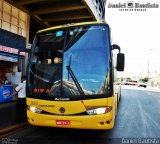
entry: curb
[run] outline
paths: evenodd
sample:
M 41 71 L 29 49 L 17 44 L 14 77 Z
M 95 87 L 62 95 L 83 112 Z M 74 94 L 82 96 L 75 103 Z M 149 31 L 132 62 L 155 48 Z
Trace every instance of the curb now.
M 17 131 L 22 129 L 28 126 L 29 126 L 28 122 L 24 122 L 26 123 L 15 124 L 6 128 L 5 128 L 1 130 L 0 131 L 0 138 L 2 138 L 6 136 L 8 135 L 6 134 L 13 133 L 15 132 L 13 131 Z

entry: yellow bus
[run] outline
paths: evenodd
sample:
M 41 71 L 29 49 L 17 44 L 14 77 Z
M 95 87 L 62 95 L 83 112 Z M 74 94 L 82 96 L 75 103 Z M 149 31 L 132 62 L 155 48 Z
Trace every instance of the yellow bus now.
M 117 45 L 111 45 L 110 40 L 110 30 L 109 25 L 103 22 L 84 22 L 86 23 L 69 24 L 50 28 L 38 31 L 34 39 L 31 50 L 27 70 L 27 115 L 28 121 L 31 125 L 55 127 L 86 129 L 111 129 L 114 127 L 115 117 L 117 113 L 118 104 L 120 93 L 120 89 L 114 83 L 114 75 L 115 71 L 123 71 L 124 67 L 124 54 L 120 52 L 120 47 Z M 117 48 L 119 51 L 117 55 L 117 63 L 114 68 L 112 51 Z

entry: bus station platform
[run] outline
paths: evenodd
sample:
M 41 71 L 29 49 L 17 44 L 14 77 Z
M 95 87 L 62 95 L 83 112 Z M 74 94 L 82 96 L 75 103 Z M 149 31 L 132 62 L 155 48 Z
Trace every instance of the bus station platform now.
M 7 134 L 14 132 L 12 131 L 17 131 L 21 129 L 27 125 L 29 124 L 27 122 L 21 123 L 16 123 L 16 102 L 18 101 L 13 101 L 11 102 L 5 103 L 1 103 L 0 106 L 0 119 L 1 117 L 0 126 L 0 138 L 4 138 L 2 137 L 7 136 Z
M 0 106 L 0 116 L 1 120 L 0 125 L 0 130 L 13 124 L 16 120 L 16 102 L 18 101 L 14 101 L 6 103 L 1 103 Z

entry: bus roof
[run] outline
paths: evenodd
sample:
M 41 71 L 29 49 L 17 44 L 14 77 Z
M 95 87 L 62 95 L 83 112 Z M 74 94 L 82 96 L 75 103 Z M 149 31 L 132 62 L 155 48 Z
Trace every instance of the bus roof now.
M 56 26 L 48 28 L 41 30 L 38 31 L 38 33 L 49 31 L 54 29 L 58 29 L 63 28 L 74 26 L 86 25 L 95 24 L 106 24 L 106 22 L 98 22 L 92 21 L 94 22 L 84 22 L 78 23 L 64 24 L 65 25 Z

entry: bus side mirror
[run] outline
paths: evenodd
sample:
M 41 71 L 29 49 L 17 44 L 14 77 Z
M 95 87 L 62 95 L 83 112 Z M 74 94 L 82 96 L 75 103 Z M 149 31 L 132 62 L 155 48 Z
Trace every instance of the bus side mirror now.
M 113 50 L 117 49 L 119 52 L 117 55 L 117 62 L 116 67 L 117 71 L 124 71 L 125 57 L 126 56 L 122 53 L 120 53 L 121 50 L 119 46 L 115 44 L 113 44 L 111 48 Z
M 117 71 L 124 71 L 125 59 L 125 55 L 122 53 L 118 53 L 117 56 L 117 62 L 116 67 Z

